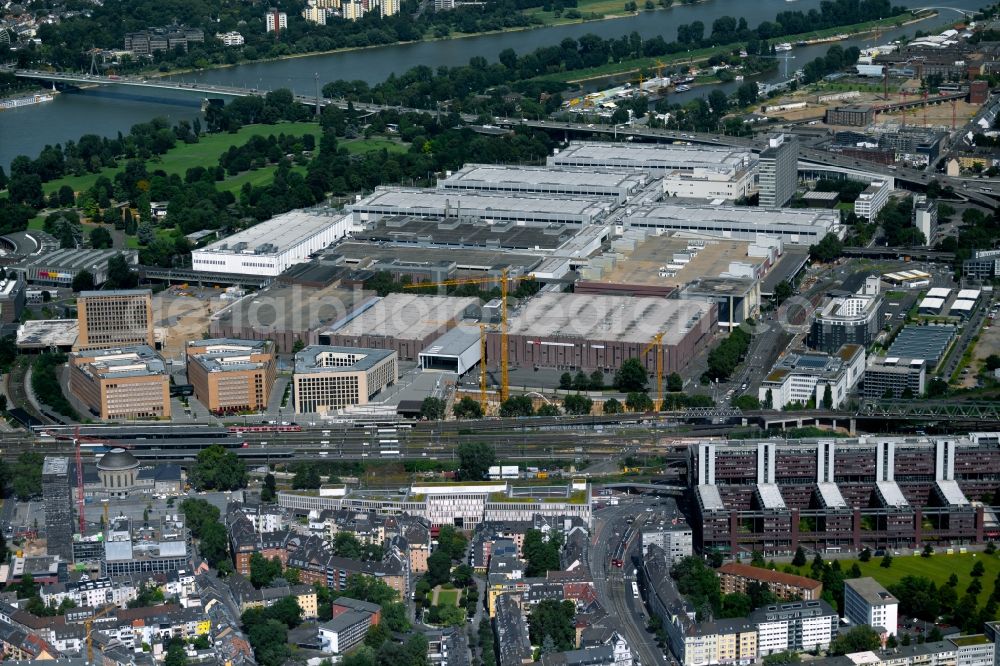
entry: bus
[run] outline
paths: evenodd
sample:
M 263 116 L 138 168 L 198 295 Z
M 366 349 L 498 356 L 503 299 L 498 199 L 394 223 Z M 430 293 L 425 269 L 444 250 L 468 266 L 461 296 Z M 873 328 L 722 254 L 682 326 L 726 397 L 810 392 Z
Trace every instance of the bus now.
M 399 446 L 399 441 L 395 439 L 380 439 L 379 442 L 380 447 L 389 446 Z
M 634 597 L 637 599 L 639 598 L 639 591 L 637 583 L 633 581 L 631 584 Z
M 380 451 L 381 455 L 385 457 L 396 456 L 400 456 L 400 451 L 397 449 L 384 449 Z

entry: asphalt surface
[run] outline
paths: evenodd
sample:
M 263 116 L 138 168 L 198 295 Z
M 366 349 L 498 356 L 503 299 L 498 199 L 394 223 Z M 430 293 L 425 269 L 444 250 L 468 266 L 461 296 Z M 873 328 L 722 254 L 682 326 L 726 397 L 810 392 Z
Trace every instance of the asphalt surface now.
M 635 598 L 630 585 L 637 579 L 633 573 L 634 566 L 631 555 L 637 555 L 640 547 L 640 537 L 638 528 L 645 517 L 644 507 L 652 500 L 638 499 L 631 502 L 625 502 L 596 511 L 591 546 L 591 565 L 597 597 L 606 610 L 618 618 L 633 652 L 645 666 L 656 665 L 667 666 L 670 662 L 659 647 L 653 635 L 646 630 L 648 616 L 640 600 Z M 618 554 L 624 555 L 624 567 L 614 567 L 610 560 Z M 627 516 L 636 516 L 636 522 L 631 525 L 626 524 Z

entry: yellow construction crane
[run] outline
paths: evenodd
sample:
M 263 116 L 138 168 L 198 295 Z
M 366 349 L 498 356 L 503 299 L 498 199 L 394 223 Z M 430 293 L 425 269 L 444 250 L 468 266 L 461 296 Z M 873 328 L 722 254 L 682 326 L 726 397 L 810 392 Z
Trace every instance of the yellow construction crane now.
M 94 621 L 110 613 L 116 609 L 116 606 L 110 605 L 99 611 L 84 621 L 88 663 L 93 663 L 93 653 L 92 626 Z
M 534 276 L 511 276 L 508 269 L 504 268 L 499 276 L 490 276 L 478 278 L 465 278 L 453 279 L 436 282 L 424 282 L 407 285 L 406 289 L 447 286 L 458 286 L 474 284 L 479 285 L 486 285 L 499 282 L 501 290 L 501 319 L 499 328 L 500 332 L 500 360 L 501 376 L 500 397 L 501 403 L 509 397 L 509 368 L 507 328 L 509 283 L 515 281 L 534 280 Z M 480 384 L 481 398 L 485 403 L 485 367 L 486 359 L 484 355 L 481 362 Z M 481 350 L 485 345 L 483 333 L 481 330 Z
M 642 359 L 655 345 L 655 367 L 657 395 L 657 402 L 654 407 L 654 411 L 662 410 L 663 400 L 663 348 L 661 344 L 664 333 L 660 332 L 655 335 L 650 343 L 641 351 L 640 356 Z

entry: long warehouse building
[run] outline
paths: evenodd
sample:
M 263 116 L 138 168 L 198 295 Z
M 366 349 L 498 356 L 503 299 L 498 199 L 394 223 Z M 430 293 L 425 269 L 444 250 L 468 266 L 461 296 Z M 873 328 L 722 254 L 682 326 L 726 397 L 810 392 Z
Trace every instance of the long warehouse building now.
M 840 222 L 839 211 L 816 209 L 764 209 L 749 207 L 725 206 L 681 206 L 669 204 L 663 204 L 639 208 L 625 218 L 625 227 L 644 228 L 660 231 L 673 231 L 690 232 L 706 236 L 736 240 L 754 240 L 761 236 L 768 236 L 780 239 L 785 243 L 807 245 L 816 243 L 829 233 L 843 237 L 844 229 Z
M 547 159 L 547 165 L 555 167 L 582 167 L 592 169 L 625 169 L 643 172 L 655 176 L 662 176 L 675 171 L 691 172 L 696 169 L 730 171 L 740 171 L 756 168 L 758 160 L 750 149 L 742 148 L 659 144 L 586 142 L 573 142 Z
M 652 180 L 645 173 L 623 170 L 560 168 L 536 166 L 517 166 L 472 164 L 466 166 L 438 182 L 438 188 L 450 191 L 472 191 L 517 194 L 561 195 L 611 198 L 622 204 L 636 194 Z
M 293 265 L 307 261 L 312 254 L 327 247 L 347 234 L 351 217 L 331 209 L 319 208 L 292 211 L 263 222 L 192 252 L 192 267 L 195 271 L 276 277 Z
M 557 223 L 587 225 L 599 222 L 609 213 L 612 202 L 598 197 L 568 196 L 531 196 L 524 194 L 483 193 L 397 187 L 393 188 L 379 188 L 371 195 L 345 208 L 352 213 L 355 226 L 385 217 L 403 215 L 439 218 L 473 218 L 497 223 L 518 222 Z
M 508 328 L 509 362 L 514 367 L 532 367 L 616 371 L 626 359 L 639 358 L 648 371 L 655 371 L 656 365 L 655 336 L 662 334 L 659 345 L 663 348 L 663 373 L 677 372 L 710 341 L 717 322 L 717 307 L 713 303 L 689 300 L 588 294 L 544 293 L 532 299 L 510 317 Z M 487 359 L 491 367 L 496 367 L 500 356 L 499 332 L 488 334 Z

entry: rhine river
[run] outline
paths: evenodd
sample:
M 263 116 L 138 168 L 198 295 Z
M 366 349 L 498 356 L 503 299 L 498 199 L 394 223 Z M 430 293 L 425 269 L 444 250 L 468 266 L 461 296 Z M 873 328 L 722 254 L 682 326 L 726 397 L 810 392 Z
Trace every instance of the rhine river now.
M 709 33 L 713 20 L 724 15 L 743 17 L 752 28 L 782 11 L 818 8 L 822 0 L 709 0 L 701 4 L 683 5 L 622 18 L 447 40 L 396 45 L 251 64 L 187 74 L 179 78 L 188 82 L 202 82 L 267 89 L 287 87 L 303 94 L 315 94 L 314 74 L 318 73 L 322 83 L 339 79 L 361 79 L 373 84 L 418 65 L 433 67 L 459 65 L 478 55 L 494 62 L 501 51 L 510 47 L 519 54 L 592 32 L 607 39 L 635 31 L 647 38 L 660 35 L 669 42 L 675 40 L 677 25 L 701 20 Z M 61 143 L 88 133 L 113 136 L 158 115 L 173 123 L 200 115 L 200 95 L 181 91 L 156 91 L 120 86 L 105 86 L 56 96 L 55 101 L 0 113 L 0 165 L 6 169 L 15 156 L 23 154 L 35 157 L 46 144 Z M 882 44 L 920 29 L 930 31 L 961 17 L 955 12 L 941 11 L 939 16 L 881 34 L 878 41 Z M 990 5 L 990 0 L 898 0 L 892 3 L 914 8 L 928 6 L 974 10 Z M 826 52 L 831 43 L 793 49 L 794 60 L 789 61 L 789 73 Z M 709 93 L 712 85 L 671 96 L 671 100 L 680 102 Z M 873 45 L 873 36 L 837 42 L 844 47 L 855 45 L 862 48 Z M 763 80 L 779 80 L 785 77 L 781 66 Z M 730 93 L 738 83 L 721 84 L 722 89 Z

